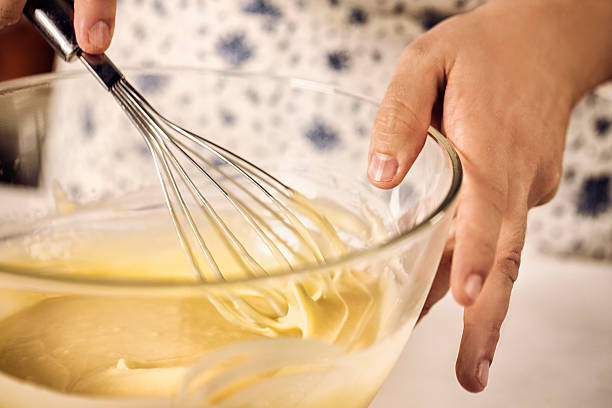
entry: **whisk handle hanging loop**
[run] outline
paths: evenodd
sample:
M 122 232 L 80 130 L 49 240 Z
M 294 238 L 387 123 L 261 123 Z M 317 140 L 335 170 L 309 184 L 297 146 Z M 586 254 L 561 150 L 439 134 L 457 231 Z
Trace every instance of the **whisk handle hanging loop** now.
M 67 62 L 72 62 L 75 58 L 79 59 L 107 90 L 111 90 L 118 81 L 123 78 L 122 74 L 105 54 L 93 55 L 84 53 L 78 45 L 74 28 L 74 10 L 73 1 L 67 0 L 27 0 L 23 13 L 56 52 L 60 56 Z

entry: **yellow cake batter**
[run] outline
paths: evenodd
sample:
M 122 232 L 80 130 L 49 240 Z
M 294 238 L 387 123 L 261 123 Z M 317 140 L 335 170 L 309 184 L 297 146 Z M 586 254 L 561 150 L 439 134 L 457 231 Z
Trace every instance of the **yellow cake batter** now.
M 402 341 L 376 349 L 387 335 L 380 320 L 389 314 L 397 294 L 392 273 L 365 270 L 337 270 L 332 273 L 274 277 L 257 285 L 239 283 L 223 287 L 203 288 L 200 294 L 181 297 L 147 296 L 96 296 L 85 294 L 44 294 L 13 290 L 0 290 L 0 371 L 11 378 L 58 392 L 99 398 L 114 397 L 176 397 L 206 401 L 209 406 L 297 406 L 289 401 L 297 398 L 308 406 L 337 406 L 338 401 L 355 401 L 356 406 L 365 406 L 386 374 Z M 23 268 L 49 270 L 53 273 L 84 277 L 187 282 L 195 278 L 163 210 L 159 208 L 128 219 L 113 218 L 68 225 L 58 223 L 7 243 L 0 250 L 2 263 Z M 345 250 L 336 229 L 366 242 L 382 231 L 381 222 L 369 221 L 326 203 L 320 203 L 312 208 L 323 213 L 335 228 L 320 228 L 312 235 L 323 255 L 333 257 Z M 228 254 L 217 248 L 221 265 L 234 262 Z M 350 398 L 342 390 L 346 383 L 363 385 L 352 389 Z M 269 387 L 274 384 L 285 384 L 274 392 Z M 281 267 L 270 260 L 267 268 Z

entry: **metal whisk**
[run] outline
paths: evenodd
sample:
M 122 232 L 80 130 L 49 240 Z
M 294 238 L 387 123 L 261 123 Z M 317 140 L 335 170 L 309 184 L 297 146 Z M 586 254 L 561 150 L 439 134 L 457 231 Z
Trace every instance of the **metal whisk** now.
M 204 281 L 223 280 L 227 278 L 204 239 L 202 229 L 211 230 L 224 246 L 216 246 L 216 254 L 222 253 L 225 263 L 256 276 L 262 276 L 268 273 L 253 253 L 258 243 L 262 243 L 267 253 L 281 267 L 292 269 L 295 264 L 309 261 L 304 255 L 310 253 L 315 261 L 320 262 L 324 260 L 323 254 L 306 227 L 285 204 L 289 200 L 293 200 L 297 193 L 258 167 L 209 140 L 196 135 L 167 120 L 156 111 L 125 79 L 120 78 L 110 91 L 142 134 L 153 156 L 168 209 L 171 214 L 180 240 L 199 279 Z M 223 198 L 229 204 L 225 208 L 226 218 L 218 212 L 207 196 L 212 195 L 217 206 Z M 238 214 L 240 225 L 230 226 L 228 222 L 235 221 Z M 207 268 L 203 267 L 200 255 L 204 255 Z M 287 242 L 294 237 L 298 239 L 298 243 Z M 271 218 L 276 218 L 276 225 L 271 225 Z M 193 213 L 201 209 L 200 217 Z M 238 261 L 239 265 L 233 265 L 232 259 Z M 324 219 L 311 218 L 324 223 Z M 211 191 L 207 184 L 217 189 Z M 246 225 L 250 228 L 246 231 L 242 225 Z M 190 196 L 186 198 L 183 192 L 187 192 Z M 296 246 L 306 250 L 296 250 Z
M 287 269 L 308 262 L 324 262 L 325 255 L 309 230 L 330 231 L 331 225 L 305 202 L 298 193 L 253 164 L 222 147 L 171 122 L 158 113 L 139 92 L 135 90 L 106 55 L 89 55 L 79 49 L 73 27 L 73 6 L 68 0 L 28 0 L 24 13 L 65 61 L 79 59 L 114 97 L 143 136 L 152 154 L 157 169 L 166 203 L 175 225 L 178 236 L 197 278 L 202 281 L 225 280 L 236 277 L 235 272 L 239 271 L 247 276 L 264 276 L 271 273 L 271 267 Z M 270 291 L 264 296 L 271 312 L 266 315 L 281 315 L 287 312 L 281 294 Z M 239 304 L 240 313 L 250 320 L 260 320 L 261 314 L 251 306 L 232 296 L 230 303 Z M 338 238 L 330 244 L 338 253 L 344 249 Z M 220 208 L 216 208 L 219 202 L 226 203 Z M 217 239 L 203 239 L 212 235 Z

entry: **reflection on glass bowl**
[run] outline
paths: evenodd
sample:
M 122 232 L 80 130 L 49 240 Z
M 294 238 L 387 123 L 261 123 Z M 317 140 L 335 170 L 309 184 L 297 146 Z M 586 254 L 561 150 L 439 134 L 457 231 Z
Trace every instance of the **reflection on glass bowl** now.
M 388 374 L 412 330 L 430 286 L 442 251 L 461 179 L 460 161 L 449 143 L 433 128 L 419 158 L 401 185 L 388 192 L 369 186 L 364 173 L 369 130 L 377 104 L 323 85 L 293 79 L 179 68 L 127 71 L 157 108 L 172 120 L 248 158 L 303 194 L 308 206 L 328 220 L 333 229 L 312 232 L 326 259 L 323 263 L 304 263 L 290 271 L 270 260 L 266 266 L 270 276 L 248 277 L 236 266 L 224 282 L 198 282 L 187 263 L 166 210 L 146 146 L 110 97 L 85 75 L 59 73 L 0 84 L 0 123 L 7 123 L 1 131 L 18 141 L 30 141 L 40 160 L 39 188 L 0 187 L 5 204 L 0 210 L 0 406 L 105 407 L 199 406 L 214 407 L 366 407 Z M 222 264 L 227 258 L 210 232 L 208 242 Z M 342 241 L 340 252 L 330 243 L 335 236 Z M 207 196 L 223 209 L 211 190 Z

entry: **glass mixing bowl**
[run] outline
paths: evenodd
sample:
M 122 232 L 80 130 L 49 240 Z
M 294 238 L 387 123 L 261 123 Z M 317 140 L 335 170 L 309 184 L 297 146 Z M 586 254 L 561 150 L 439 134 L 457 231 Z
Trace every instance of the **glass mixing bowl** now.
M 435 129 L 431 129 L 423 150 L 401 185 L 387 192 L 370 186 L 365 175 L 370 129 L 378 105 L 373 101 L 313 82 L 265 75 L 232 73 L 183 68 L 125 70 L 128 77 L 167 118 L 246 157 L 305 195 L 336 227 L 349 248 L 347 254 L 291 271 L 278 271 L 269 277 L 202 283 L 173 269 L 182 269 L 180 248 L 165 209 L 150 155 L 143 140 L 111 97 L 85 73 L 59 73 L 0 83 L 0 136 L 5 179 L 35 184 L 35 188 L 0 183 L 0 407 L 366 407 L 386 377 L 409 336 L 425 300 L 443 250 L 461 180 L 461 166 L 455 150 Z M 272 320 L 285 328 L 256 330 L 231 313 L 232 301 L 223 314 L 208 300 L 247 297 L 254 303 L 265 293 L 284 293 L 289 306 Z

